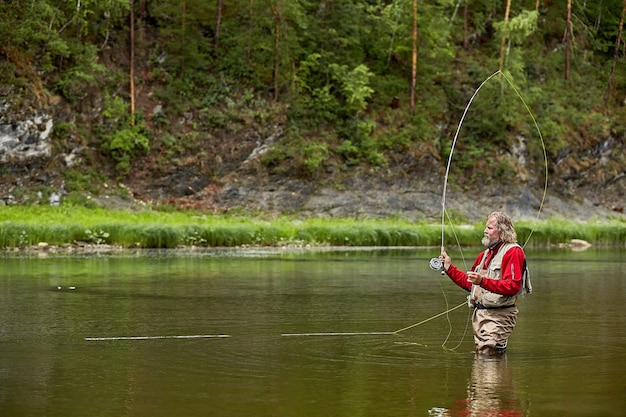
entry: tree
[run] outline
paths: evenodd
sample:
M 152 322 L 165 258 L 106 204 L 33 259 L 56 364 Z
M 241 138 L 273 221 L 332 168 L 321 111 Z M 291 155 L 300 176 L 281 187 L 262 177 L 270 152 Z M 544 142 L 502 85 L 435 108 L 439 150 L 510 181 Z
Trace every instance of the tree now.
M 130 19 L 130 57 L 129 62 L 130 96 L 130 105 L 131 121 L 131 125 L 134 125 L 135 121 L 135 96 L 134 73 L 134 64 L 135 48 L 134 25 L 134 0 L 130 0 L 130 11 L 129 15 Z
M 167 72 L 176 79 L 183 78 L 197 70 L 205 70 L 209 65 L 214 44 L 206 40 L 212 34 L 208 24 L 214 11 L 214 7 L 204 0 L 166 0 L 157 2 L 150 2 L 148 6 L 148 14 L 158 32 L 158 45 L 166 55 L 166 59 L 163 65 Z
M 277 0 L 276 3 L 272 2 L 271 6 L 272 12 L 274 16 L 274 37 L 275 41 L 274 46 L 274 69 L 273 73 L 274 85 L 274 96 L 273 94 L 274 101 L 278 101 L 279 93 L 279 83 L 280 61 L 280 31 L 281 21 L 280 2 Z
M 214 37 L 215 41 L 215 48 L 219 50 L 219 41 L 221 24 L 223 0 L 217 0 L 216 15 L 215 33 Z
M 566 49 L 566 55 L 565 76 L 565 80 L 570 80 L 570 64 L 571 42 L 572 33 L 571 28 L 571 18 L 572 4 L 572 0 L 567 0 L 567 13 L 566 26 L 564 38 Z
M 412 41 L 413 39 L 412 48 L 412 58 L 411 75 L 411 79 L 410 112 L 413 114 L 415 110 L 416 93 L 417 75 L 417 43 L 418 39 L 417 10 L 417 0 L 413 0 L 413 22 Z
M 608 102 L 611 92 L 614 75 L 619 55 L 619 51 L 623 30 L 625 14 L 626 14 L 626 0 L 624 0 L 618 32 L 615 48 L 614 56 L 606 91 L 604 99 L 604 105 L 606 109 L 608 106 Z
M 503 71 L 504 62 L 506 37 L 504 33 L 503 32 L 501 39 L 500 54 L 500 58 L 499 71 Z M 505 26 L 507 22 L 508 23 L 511 4 L 511 0 L 507 0 L 505 14 L 504 18 Z
M 464 17 L 463 21 L 464 23 L 463 38 L 463 42 L 464 48 L 468 49 L 469 47 L 468 34 L 468 20 L 469 8 L 468 4 L 469 0 L 465 0 L 464 9 Z

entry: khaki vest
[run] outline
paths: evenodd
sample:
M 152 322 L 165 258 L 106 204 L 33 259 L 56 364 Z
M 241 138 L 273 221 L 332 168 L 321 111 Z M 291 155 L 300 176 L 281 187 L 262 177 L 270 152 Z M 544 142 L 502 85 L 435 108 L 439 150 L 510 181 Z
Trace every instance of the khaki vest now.
M 526 267 L 524 271 L 513 271 L 516 276 L 518 274 L 522 275 L 522 285 L 519 293 L 513 296 L 507 296 L 491 292 L 477 285 L 472 285 L 472 289 L 468 297 L 468 301 L 471 306 L 475 306 L 479 303 L 486 308 L 493 308 L 511 306 L 515 304 L 518 295 L 531 292 L 532 289 Z M 489 266 L 485 270 L 483 266 L 488 250 L 485 250 L 483 257 L 479 265 L 474 270 L 490 279 L 502 280 L 502 261 L 505 253 L 513 247 L 521 247 L 516 243 L 505 243 L 500 248 L 491 261 Z

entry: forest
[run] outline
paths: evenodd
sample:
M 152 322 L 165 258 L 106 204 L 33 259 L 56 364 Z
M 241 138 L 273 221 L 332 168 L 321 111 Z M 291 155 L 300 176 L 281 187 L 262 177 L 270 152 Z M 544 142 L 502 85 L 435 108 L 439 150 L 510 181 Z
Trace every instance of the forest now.
M 441 166 L 450 152 L 457 125 L 475 89 L 492 74 L 502 73 L 484 86 L 464 120 L 455 171 L 461 184 L 497 177 L 499 181 L 543 181 L 544 154 L 555 185 L 597 187 L 623 177 L 626 106 L 623 29 L 626 0 L 577 1 L 573 0 L 148 0 L 6 0 L 0 6 L 0 101 L 11 102 L 15 115 L 33 108 L 47 108 L 55 114 L 53 144 L 55 154 L 81 149 L 81 165 L 66 169 L 55 158 L 36 168 L 59 171 L 69 192 L 87 189 L 94 193 L 108 180 L 137 184 L 164 173 L 192 169 L 216 183 L 235 172 L 260 143 L 267 145 L 251 172 L 322 182 L 369 167 L 406 170 L 405 175 L 423 175 L 415 164 L 406 163 L 427 156 Z M 518 157 L 511 157 L 520 146 L 527 153 L 528 165 L 521 168 Z M 593 158 L 599 149 L 608 146 L 615 150 L 608 159 Z

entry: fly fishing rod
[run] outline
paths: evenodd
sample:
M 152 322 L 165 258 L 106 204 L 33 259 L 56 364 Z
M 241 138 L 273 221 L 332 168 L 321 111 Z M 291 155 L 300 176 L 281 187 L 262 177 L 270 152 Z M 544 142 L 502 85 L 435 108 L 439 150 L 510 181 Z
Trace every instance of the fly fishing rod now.
M 536 120 L 532 112 L 514 84 L 505 73 L 498 70 L 485 79 L 474 92 L 467 104 L 458 125 L 453 139 L 444 177 L 441 205 L 442 209 L 441 214 L 441 251 L 443 252 L 445 248 L 445 217 L 447 213 L 446 208 L 446 198 L 448 179 L 453 155 L 460 131 L 468 111 L 479 92 L 484 85 L 497 75 L 501 75 L 507 82 L 514 91 L 519 99 L 522 103 L 529 114 L 537 131 L 542 146 L 544 161 L 544 169 L 545 173 L 544 182 L 543 193 L 535 222 L 523 246 L 524 248 L 529 240 L 535 229 L 546 198 L 548 183 L 548 166 L 547 153 L 543 136 Z M 445 273 L 443 260 L 438 257 L 430 259 L 429 266 L 432 270 L 440 271 L 443 276 Z
M 443 252 L 445 247 L 444 243 L 445 241 L 445 226 L 446 204 L 446 196 L 449 172 L 450 172 L 451 163 L 454 151 L 458 138 L 460 130 L 471 105 L 473 101 L 478 94 L 481 88 L 490 80 L 497 75 L 501 73 L 499 70 L 484 80 L 474 92 L 467 104 L 465 108 L 456 130 L 451 147 L 450 153 L 448 157 L 447 165 L 444 177 L 443 188 L 441 202 L 442 211 L 441 214 L 441 252 Z M 438 257 L 430 259 L 429 267 L 433 270 L 440 271 L 443 276 L 445 273 L 443 260 Z

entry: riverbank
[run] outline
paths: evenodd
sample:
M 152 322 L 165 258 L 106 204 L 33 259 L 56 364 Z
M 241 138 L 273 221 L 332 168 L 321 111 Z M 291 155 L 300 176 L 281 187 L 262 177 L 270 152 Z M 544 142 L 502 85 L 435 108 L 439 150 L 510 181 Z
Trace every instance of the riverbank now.
M 159 249 L 258 246 L 281 247 L 333 246 L 354 247 L 441 246 L 442 224 L 435 222 L 415 222 L 398 218 L 375 219 L 333 218 L 300 218 L 288 216 L 266 217 L 260 214 L 219 215 L 190 211 L 162 211 L 157 209 L 125 210 L 65 206 L 8 206 L 3 208 L 0 220 L 0 249 L 75 250 L 94 250 L 100 249 L 119 250 L 134 248 Z M 515 222 L 519 240 L 523 245 L 538 246 L 590 245 L 622 248 L 626 243 L 626 221 L 620 218 L 603 221 L 576 221 L 553 218 L 544 221 L 526 220 Z M 478 244 L 484 226 L 483 222 L 454 224 L 447 222 L 444 228 L 444 242 L 448 245 L 474 246 Z

